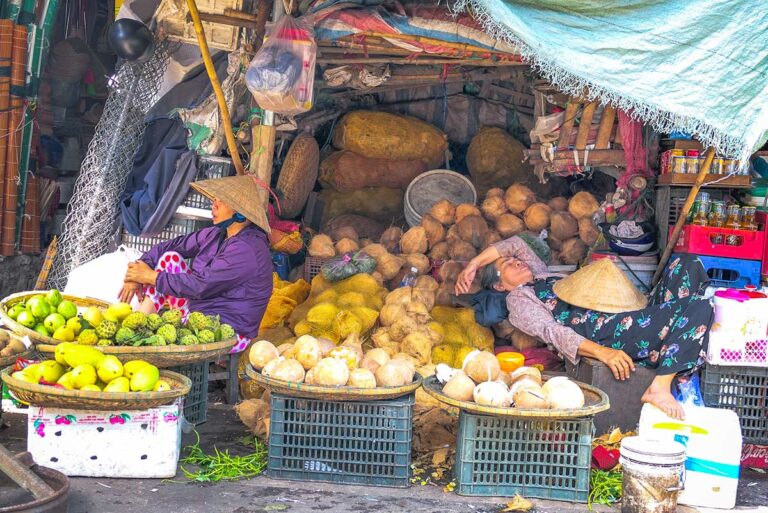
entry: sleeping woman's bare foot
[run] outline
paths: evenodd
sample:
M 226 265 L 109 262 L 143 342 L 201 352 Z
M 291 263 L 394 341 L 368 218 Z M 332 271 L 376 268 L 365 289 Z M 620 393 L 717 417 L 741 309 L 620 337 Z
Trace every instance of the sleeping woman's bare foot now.
M 663 376 L 657 376 L 646 390 L 641 399 L 642 403 L 648 403 L 658 408 L 670 417 L 680 420 L 684 420 L 684 411 L 682 407 L 672 394 L 670 389 L 672 380 L 674 379 L 674 375 L 665 375 Z

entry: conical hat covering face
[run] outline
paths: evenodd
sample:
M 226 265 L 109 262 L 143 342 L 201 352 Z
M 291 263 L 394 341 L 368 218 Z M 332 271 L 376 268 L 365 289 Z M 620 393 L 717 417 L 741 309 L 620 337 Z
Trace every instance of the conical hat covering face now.
M 267 233 L 271 232 L 258 186 L 250 175 L 241 175 L 198 181 L 191 184 L 194 189 L 213 201 L 218 200 L 238 212 Z
M 574 306 L 606 313 L 620 313 L 639 310 L 647 306 L 648 300 L 616 265 L 610 258 L 603 258 L 586 266 L 567 277 L 556 282 L 553 289 L 558 298 Z

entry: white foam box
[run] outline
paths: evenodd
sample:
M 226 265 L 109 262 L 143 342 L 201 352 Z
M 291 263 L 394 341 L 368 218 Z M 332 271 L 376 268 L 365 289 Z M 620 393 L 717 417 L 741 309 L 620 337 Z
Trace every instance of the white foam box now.
M 108 412 L 47 408 L 30 406 L 28 417 L 28 450 L 38 464 L 55 469 L 69 476 L 129 478 L 169 478 L 175 476 L 181 448 L 181 423 L 179 403 L 141 411 L 122 411 Z

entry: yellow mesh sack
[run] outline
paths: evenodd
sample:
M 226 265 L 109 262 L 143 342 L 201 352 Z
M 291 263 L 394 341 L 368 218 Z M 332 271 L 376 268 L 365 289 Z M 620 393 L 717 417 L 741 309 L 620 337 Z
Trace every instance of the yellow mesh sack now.
M 333 287 L 340 295 L 349 292 L 353 292 L 360 293 L 366 296 L 380 294 L 381 288 L 376 280 L 370 274 L 360 273 L 340 281 L 336 283 Z
M 317 304 L 318 303 L 326 302 L 331 303 L 336 303 L 338 296 L 337 292 L 332 289 L 327 289 L 319 294 L 313 299 L 313 303 Z
M 466 327 L 477 325 L 475 317 L 474 309 L 468 308 L 457 308 L 456 311 L 456 321 L 463 326 Z
M 358 292 L 346 292 L 340 295 L 339 295 L 336 301 L 337 305 L 343 308 L 356 307 L 362 306 L 366 304 L 366 298 L 362 293 Z
M 273 289 L 273 295 L 278 295 L 288 297 L 294 300 L 298 304 L 304 302 L 308 297 L 310 290 L 310 286 L 304 279 L 300 279 L 295 282 L 285 282 L 281 280 L 278 286 Z
M 363 328 L 363 332 L 367 332 L 373 328 L 379 316 L 379 312 L 373 309 L 364 306 L 352 307 L 352 313 L 361 320 Z
M 456 346 L 470 346 L 470 341 L 465 329 L 457 323 L 453 322 L 450 322 L 443 325 L 444 329 L 444 336 L 443 341 L 444 343 Z
M 455 360 L 456 354 L 456 347 L 448 344 L 441 344 L 434 347 L 433 348 L 431 353 L 432 363 L 437 364 L 443 363 L 448 365 L 453 366 Z
M 444 325 L 453 322 L 458 322 L 456 319 L 459 309 L 445 306 L 435 306 L 430 313 L 434 321 Z
M 294 309 L 297 304 L 297 302 L 287 296 L 273 295 L 270 299 L 263 318 L 260 325 L 260 328 L 273 328 L 282 325 Z
M 326 328 L 330 328 L 339 312 L 338 306 L 328 302 L 322 302 L 314 305 L 307 313 L 306 320 L 313 325 Z
M 341 339 L 346 339 L 349 335 L 354 334 L 360 335 L 363 331 L 363 322 L 355 315 L 351 311 L 345 310 L 341 310 L 337 315 L 332 324 L 332 330 L 338 334 Z
M 495 338 L 493 333 L 490 329 L 477 324 L 465 327 L 466 332 L 469 339 L 470 345 L 478 349 L 489 351 L 493 352 Z

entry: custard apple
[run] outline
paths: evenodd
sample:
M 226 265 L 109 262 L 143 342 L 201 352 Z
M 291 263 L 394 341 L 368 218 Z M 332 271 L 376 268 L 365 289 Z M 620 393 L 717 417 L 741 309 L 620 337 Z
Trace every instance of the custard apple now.
M 105 319 L 99 324 L 99 325 L 96 329 L 96 334 L 102 339 L 111 339 L 115 336 L 118 329 L 118 323 Z
M 161 336 L 167 343 L 172 344 L 176 343 L 177 339 L 177 331 L 175 327 L 171 324 L 167 324 L 162 326 L 157 330 L 156 335 Z

